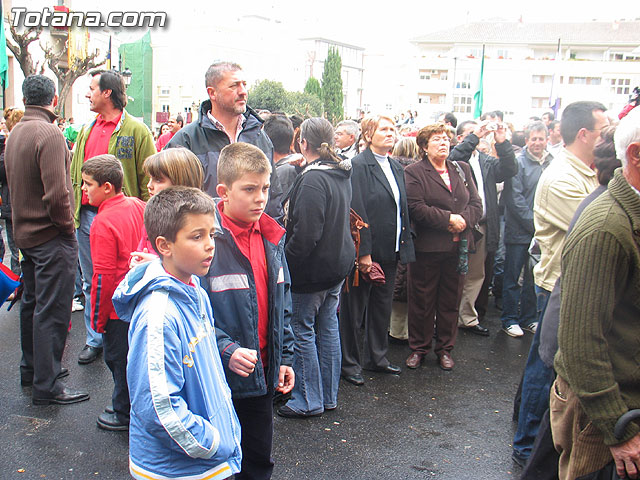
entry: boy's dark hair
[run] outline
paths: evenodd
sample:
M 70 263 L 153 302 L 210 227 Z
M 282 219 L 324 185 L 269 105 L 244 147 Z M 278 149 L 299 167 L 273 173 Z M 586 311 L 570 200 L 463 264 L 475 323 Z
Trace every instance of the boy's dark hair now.
M 114 156 L 110 154 L 101 154 L 93 157 L 86 161 L 81 168 L 81 172 L 92 177 L 99 185 L 103 185 L 105 182 L 109 182 L 114 188 L 116 193 L 120 193 L 122 189 L 124 173 L 121 162 Z
M 294 129 L 291 121 L 285 115 L 271 115 L 264 123 L 263 127 L 265 132 L 270 139 L 276 152 L 282 155 L 288 154 L 289 152 L 294 133 Z
M 594 129 L 595 123 L 594 111 L 600 111 L 605 112 L 607 109 L 602 103 L 594 101 L 577 101 L 567 106 L 562 113 L 561 124 L 560 128 L 562 137 L 565 145 L 570 145 L 574 142 L 579 131 L 583 128 L 590 130 Z
M 160 255 L 157 249 L 156 242 L 157 237 L 161 236 L 172 242 L 176 241 L 177 233 L 183 228 L 188 214 L 215 214 L 215 204 L 211 197 L 197 188 L 180 186 L 173 186 L 163 190 L 152 197 L 147 204 L 144 213 L 144 223 L 148 238 L 156 252 Z
M 292 125 L 294 129 L 299 128 L 302 123 L 305 120 L 302 116 L 295 114 L 292 115 L 288 117 L 292 123 Z
M 122 75 L 116 71 L 110 70 L 94 70 L 89 73 L 93 77 L 100 74 L 99 83 L 99 87 L 100 91 L 111 90 L 110 99 L 115 109 L 122 111 L 127 104 L 127 98 L 126 89 Z
M 30 75 L 23 81 L 22 89 L 25 106 L 29 105 L 38 106 L 50 106 L 55 96 L 56 89 L 53 80 L 43 75 Z
M 262 174 L 267 173 L 271 174 L 271 166 L 269 161 L 263 152 L 257 147 L 248 143 L 238 142 L 226 146 L 222 149 L 218 160 L 217 171 L 217 175 L 218 183 L 223 184 L 230 188 L 232 187 L 233 183 L 248 173 Z

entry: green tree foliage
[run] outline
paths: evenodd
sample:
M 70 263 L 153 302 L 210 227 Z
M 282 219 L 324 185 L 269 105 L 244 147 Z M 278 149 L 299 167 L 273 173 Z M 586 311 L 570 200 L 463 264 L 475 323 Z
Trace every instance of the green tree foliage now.
M 340 56 L 335 48 L 330 48 L 324 64 L 324 69 L 322 77 L 322 89 L 324 105 L 324 109 L 328 120 L 334 124 L 342 120 L 344 116 L 343 101 L 343 94 L 341 72 L 342 65 Z
M 289 92 L 287 114 L 297 114 L 305 118 L 310 117 L 319 117 L 323 115 L 323 106 L 321 98 L 313 94 L 302 92 Z
M 248 93 L 248 102 L 250 106 L 256 109 L 265 109 L 271 111 L 285 111 L 287 106 L 287 95 L 288 93 L 284 88 L 281 82 L 277 82 L 269 80 L 263 80 L 251 88 Z
M 274 111 L 283 112 L 289 115 L 296 114 L 306 117 L 318 116 L 322 116 L 323 110 L 322 100 L 318 97 L 309 93 L 297 92 L 291 92 L 284 89 L 282 83 L 269 80 L 263 80 L 249 89 L 249 95 L 248 102 L 251 107 L 257 109 L 264 109 L 274 112 Z
M 304 93 L 311 94 L 316 96 L 322 100 L 322 88 L 319 81 L 315 77 L 310 77 L 307 82 L 304 88 Z

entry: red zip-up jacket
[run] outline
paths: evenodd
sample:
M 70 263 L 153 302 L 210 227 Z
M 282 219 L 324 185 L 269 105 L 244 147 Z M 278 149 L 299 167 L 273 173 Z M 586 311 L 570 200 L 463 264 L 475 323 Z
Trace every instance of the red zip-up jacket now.
M 135 197 L 127 197 L 121 193 L 104 201 L 99 207 L 98 213 L 92 224 L 90 232 L 90 241 L 93 270 L 91 297 L 91 320 L 92 326 L 98 333 L 103 333 L 109 319 L 117 319 L 111 299 L 116 288 L 129 270 L 130 253 L 136 250 L 140 239 L 145 202 Z

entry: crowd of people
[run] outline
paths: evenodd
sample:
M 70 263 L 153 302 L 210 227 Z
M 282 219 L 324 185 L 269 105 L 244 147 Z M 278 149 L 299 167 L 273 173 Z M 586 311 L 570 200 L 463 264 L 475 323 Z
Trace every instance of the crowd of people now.
M 114 381 L 113 395 L 96 421 L 100 429 L 129 432 L 130 474 L 135 478 L 271 478 L 274 405 L 283 418 L 309 418 L 337 408 L 340 380 L 357 387 L 365 384 L 363 370 L 399 376 L 404 368 L 387 359 L 389 341 L 408 346 L 404 367 L 417 370 L 433 350 L 440 369 L 454 370 L 454 351 L 459 328 L 486 338 L 492 334 L 484 324 L 491 295 L 501 312 L 502 334 L 514 339 L 535 335 L 514 403 L 513 460 L 524 467 L 522 479 L 576 478 L 607 466 L 634 479 L 640 474 L 640 428 L 636 420 L 616 428 L 617 419 L 640 406 L 638 364 L 640 328 L 640 109 L 625 109 L 618 123 L 598 101 L 582 101 L 566 105 L 558 122 L 551 111 L 518 130 L 506 123 L 500 110 L 460 123 L 452 112 L 419 129 L 413 113 L 397 118 L 374 114 L 332 125 L 325 119 L 254 110 L 247 105 L 246 79 L 240 65 L 221 61 L 210 66 L 205 75 L 208 100 L 202 102 L 197 120 L 185 125 L 182 116 L 173 116 L 157 138 L 125 109 L 128 97 L 119 73 L 94 70 L 87 98 L 96 117 L 71 138 L 57 125 L 55 84 L 43 75 L 29 76 L 23 84 L 25 111 L 6 110 L 0 169 L 2 204 L 13 272 L 22 274 L 20 314 L 22 356 L 20 384 L 30 387 L 33 405 L 66 405 L 88 400 L 90 392 L 75 390 L 60 380 L 70 374 L 61 364 L 72 308 L 83 295 L 86 341 L 77 362 L 86 365 L 103 355 Z

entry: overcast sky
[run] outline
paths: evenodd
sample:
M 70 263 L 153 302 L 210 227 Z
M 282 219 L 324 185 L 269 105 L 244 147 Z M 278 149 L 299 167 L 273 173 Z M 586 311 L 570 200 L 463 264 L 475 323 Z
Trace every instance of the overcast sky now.
M 169 32 L 178 34 L 187 47 L 194 34 L 194 29 L 206 29 L 208 23 L 231 22 L 244 15 L 259 15 L 278 20 L 298 32 L 300 36 L 321 36 L 361 46 L 371 50 L 388 52 L 403 47 L 409 39 L 470 21 L 499 18 L 515 21 L 522 17 L 524 22 L 610 20 L 633 17 L 632 2 L 608 2 L 589 0 L 542 0 L 523 2 L 487 0 L 480 2 L 473 0 L 460 0 L 452 2 L 431 2 L 420 0 L 375 2 L 371 1 L 325 0 L 321 2 L 311 2 L 296 0 L 252 0 L 232 1 L 218 0 L 214 2 L 169 0 L 138 1 L 124 0 L 70 0 L 71 9 L 87 11 L 96 10 L 107 12 L 135 7 L 138 11 L 167 11 L 170 23 Z M 56 2 L 37 0 L 13 0 L 13 6 L 25 6 L 30 10 L 50 5 Z

